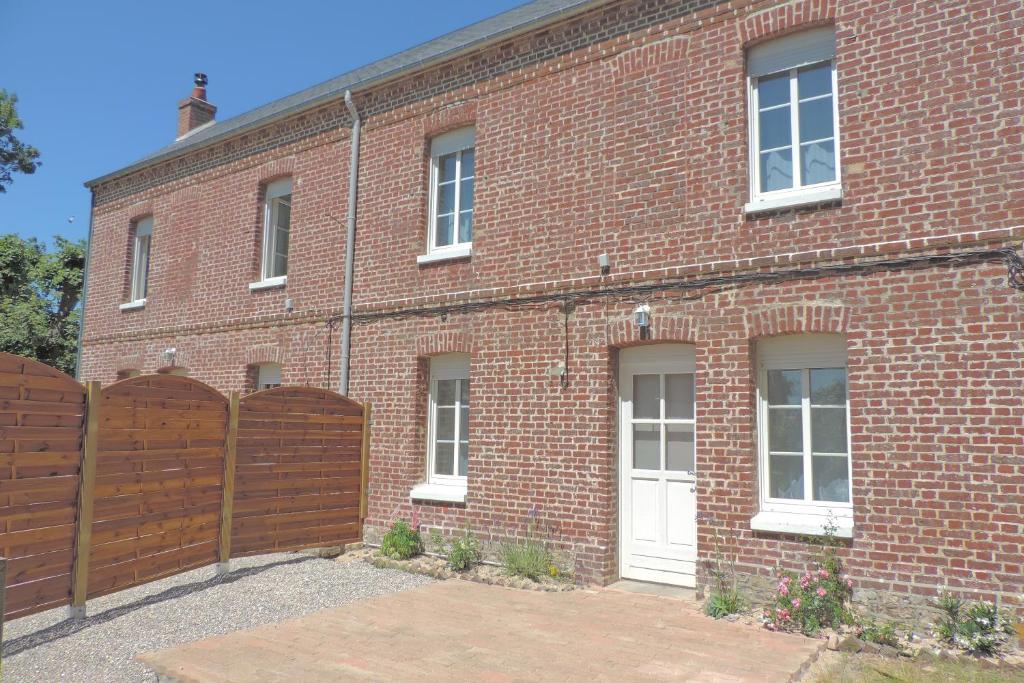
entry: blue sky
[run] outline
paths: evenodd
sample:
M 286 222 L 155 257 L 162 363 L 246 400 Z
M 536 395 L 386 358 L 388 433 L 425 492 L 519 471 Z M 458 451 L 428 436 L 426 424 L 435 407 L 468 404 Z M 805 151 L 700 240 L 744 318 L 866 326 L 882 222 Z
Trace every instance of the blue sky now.
M 19 113 L 25 124 L 20 139 L 40 149 L 42 165 L 33 176 L 16 175 L 6 194 L 0 194 L 0 235 L 11 232 L 48 240 L 53 236 L 86 237 L 90 198 L 82 182 L 124 166 L 174 140 L 177 102 L 190 93 L 193 72 L 202 71 L 209 75 L 208 97 L 218 108 L 217 118 L 221 120 L 520 4 L 526 0 L 475 0 L 354 2 L 305 0 L 204 1 L 196 4 L 131 0 L 0 0 L 0 24 L 3 28 L 5 65 L 0 75 L 0 87 L 19 96 Z

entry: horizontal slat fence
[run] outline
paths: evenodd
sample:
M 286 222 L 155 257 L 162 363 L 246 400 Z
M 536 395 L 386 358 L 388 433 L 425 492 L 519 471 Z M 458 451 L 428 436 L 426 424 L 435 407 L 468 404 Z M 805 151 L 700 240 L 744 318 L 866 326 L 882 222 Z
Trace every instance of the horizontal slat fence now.
M 59 371 L 31 359 L 0 353 L 0 554 L 8 559 L 6 613 L 11 618 L 68 603 L 71 593 L 74 537 L 85 409 L 85 394 L 83 386 Z
M 183 571 L 216 562 L 227 420 L 227 400 L 215 390 L 191 378 L 172 375 L 150 375 L 126 379 L 104 388 L 100 394 L 98 443 L 94 509 L 88 580 L 88 597 L 95 597 Z
M 293 549 L 306 545 L 337 545 L 358 538 L 360 515 L 360 468 L 364 406 L 331 392 L 315 388 L 280 387 L 248 395 L 240 401 L 232 535 L 232 555 L 246 555 Z
M 365 507 L 368 407 L 326 390 L 302 387 L 283 387 L 229 399 L 201 382 L 172 374 L 133 377 L 102 388 L 93 381 L 85 388 L 73 379 L 35 361 L 0 352 L 0 555 L 8 557 L 6 618 L 21 616 L 69 603 L 84 613 L 85 600 L 232 557 L 353 542 L 360 538 Z

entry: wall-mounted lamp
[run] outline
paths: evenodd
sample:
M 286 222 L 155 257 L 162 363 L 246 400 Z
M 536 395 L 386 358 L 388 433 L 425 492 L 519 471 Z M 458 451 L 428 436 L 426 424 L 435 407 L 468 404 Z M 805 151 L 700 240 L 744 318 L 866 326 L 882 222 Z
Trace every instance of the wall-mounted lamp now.
M 164 350 L 163 354 L 164 366 L 168 367 L 172 367 L 175 365 L 176 353 L 176 348 L 172 347 Z
M 294 302 L 292 298 L 285 298 L 283 306 L 286 313 L 290 313 L 294 311 L 295 305 L 294 307 Z
M 650 307 L 646 304 L 639 304 L 634 312 L 634 319 L 640 333 L 640 337 L 644 340 L 650 332 L 651 318 Z
M 607 253 L 602 253 L 597 258 L 600 271 L 601 275 L 607 275 L 610 271 L 610 261 L 609 257 Z

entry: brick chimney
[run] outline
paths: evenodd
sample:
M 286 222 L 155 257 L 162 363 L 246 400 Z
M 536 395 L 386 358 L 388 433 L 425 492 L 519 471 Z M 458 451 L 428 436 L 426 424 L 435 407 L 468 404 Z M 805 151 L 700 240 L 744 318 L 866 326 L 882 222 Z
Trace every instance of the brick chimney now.
M 214 120 L 216 110 L 215 106 L 206 101 L 206 87 L 208 80 L 206 74 L 196 73 L 194 79 L 194 87 L 190 97 L 181 101 L 179 105 L 177 135 L 176 139 L 180 139 L 196 128 Z

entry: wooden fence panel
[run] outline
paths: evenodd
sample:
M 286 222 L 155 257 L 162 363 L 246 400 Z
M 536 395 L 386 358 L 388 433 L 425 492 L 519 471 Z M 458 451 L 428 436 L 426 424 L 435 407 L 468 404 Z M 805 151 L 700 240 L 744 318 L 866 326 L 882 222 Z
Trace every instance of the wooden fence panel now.
M 124 380 L 105 387 L 101 393 L 94 511 L 87 590 L 90 598 L 216 562 L 227 416 L 227 400 L 212 388 L 191 378 L 170 375 L 147 375 Z
M 72 378 L 36 361 L 0 352 L 0 555 L 8 557 L 5 617 L 14 618 L 69 603 L 71 594 L 73 554 L 85 406 L 85 389 Z
M 231 556 L 242 556 L 307 547 L 339 545 L 360 539 L 360 509 L 361 457 L 364 417 L 363 406 L 331 391 L 312 388 L 281 387 L 247 395 L 240 400 L 231 542 Z

